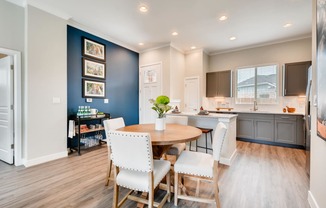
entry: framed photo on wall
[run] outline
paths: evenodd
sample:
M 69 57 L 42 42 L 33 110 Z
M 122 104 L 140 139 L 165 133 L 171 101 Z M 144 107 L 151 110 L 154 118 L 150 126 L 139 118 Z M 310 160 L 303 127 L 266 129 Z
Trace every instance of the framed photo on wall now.
M 106 64 L 104 63 L 93 61 L 89 59 L 85 58 L 83 58 L 82 61 L 82 75 L 85 77 L 95 78 L 104 79 L 106 78 Z
M 326 12 L 326 5 L 325 0 L 320 0 L 322 1 L 317 1 L 317 53 L 317 90 L 317 135 L 321 138 L 326 140 L 326 93 L 325 88 L 326 70 L 325 72 L 326 64 L 326 25 L 324 24 L 325 20 Z
M 82 94 L 83 98 L 105 98 L 105 82 L 91 80 L 85 79 L 83 79 L 82 82 Z
M 84 37 L 83 38 L 83 56 L 85 56 L 99 60 L 104 61 L 106 61 L 106 48 L 105 44 L 102 44 L 92 40 L 88 39 Z

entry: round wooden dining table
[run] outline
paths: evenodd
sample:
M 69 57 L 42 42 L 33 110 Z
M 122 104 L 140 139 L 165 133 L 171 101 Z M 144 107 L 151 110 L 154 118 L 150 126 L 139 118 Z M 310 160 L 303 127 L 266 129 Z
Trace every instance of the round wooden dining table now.
M 201 136 L 202 132 L 201 130 L 195 127 L 176 124 L 166 124 L 166 129 L 162 131 L 155 130 L 155 124 L 140 124 L 136 125 L 126 126 L 116 130 L 130 132 L 146 132 L 150 134 L 151 138 L 153 153 L 153 157 L 156 159 L 161 158 L 164 153 L 174 144 L 187 142 L 192 141 L 197 139 Z

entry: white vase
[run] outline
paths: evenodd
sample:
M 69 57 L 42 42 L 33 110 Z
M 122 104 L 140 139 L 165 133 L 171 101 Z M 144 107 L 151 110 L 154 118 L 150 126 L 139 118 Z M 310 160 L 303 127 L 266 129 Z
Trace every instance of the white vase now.
M 161 131 L 165 130 L 165 126 L 166 128 L 165 123 L 165 118 L 157 118 L 155 122 L 155 130 Z

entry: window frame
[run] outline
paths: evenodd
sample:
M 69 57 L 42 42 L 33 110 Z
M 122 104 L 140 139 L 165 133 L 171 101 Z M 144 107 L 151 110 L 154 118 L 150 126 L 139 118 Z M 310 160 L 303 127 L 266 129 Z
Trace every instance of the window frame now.
M 280 83 L 279 77 L 280 75 L 280 65 L 276 63 L 271 63 L 269 64 L 263 64 L 247 66 L 237 67 L 235 70 L 235 82 L 234 80 L 235 86 L 235 91 L 234 95 L 235 99 L 235 104 L 253 104 L 255 100 L 258 104 L 267 105 L 279 104 L 279 89 L 281 88 Z M 267 103 L 261 103 L 261 102 L 260 98 L 257 98 L 257 72 L 259 67 L 265 67 L 268 66 L 275 66 L 276 68 L 276 90 L 275 88 L 276 95 L 275 102 Z M 255 76 L 254 83 L 255 88 L 254 91 L 254 98 L 251 100 L 247 102 L 240 101 L 238 97 L 238 71 L 242 69 L 246 69 L 248 68 L 254 68 L 255 72 L 254 71 Z

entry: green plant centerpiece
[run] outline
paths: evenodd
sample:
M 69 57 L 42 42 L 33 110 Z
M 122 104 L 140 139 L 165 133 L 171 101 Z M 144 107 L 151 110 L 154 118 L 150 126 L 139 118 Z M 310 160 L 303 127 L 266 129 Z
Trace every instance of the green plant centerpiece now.
M 157 97 L 156 100 L 152 99 L 149 100 L 153 105 L 152 109 L 157 112 L 158 116 L 158 118 L 164 118 L 166 113 L 172 108 L 170 105 L 167 105 L 171 102 L 170 101 L 169 97 L 168 97 L 164 95 L 161 95 Z

